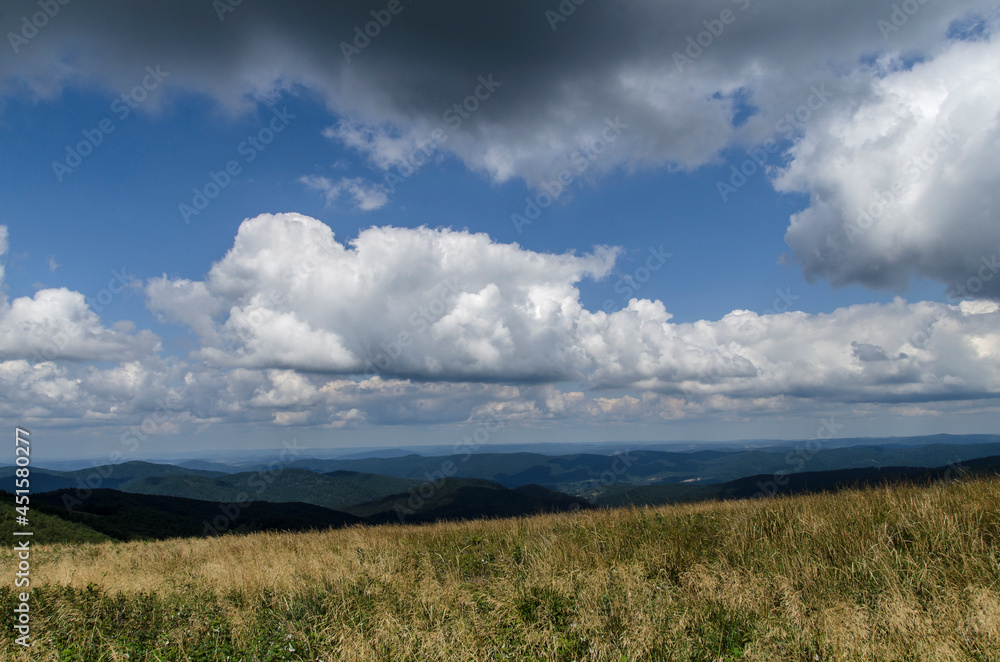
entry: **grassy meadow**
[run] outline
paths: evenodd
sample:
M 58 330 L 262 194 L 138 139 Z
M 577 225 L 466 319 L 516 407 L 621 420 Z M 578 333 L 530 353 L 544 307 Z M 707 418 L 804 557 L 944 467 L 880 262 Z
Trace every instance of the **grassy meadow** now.
M 78 660 L 124 661 L 181 660 L 352 660 L 580 660 L 777 661 L 1000 660 L 1000 477 L 920 487 L 903 486 L 799 497 L 582 512 L 514 519 L 407 526 L 354 527 L 322 532 L 241 535 L 150 542 L 37 545 L 32 555 L 32 652 L 20 650 L 9 627 L 0 638 L 0 658 L 13 661 Z M 9 582 L 0 594 L 6 614 L 13 612 L 14 595 Z M 0 553 L 7 569 L 15 566 L 9 545 Z

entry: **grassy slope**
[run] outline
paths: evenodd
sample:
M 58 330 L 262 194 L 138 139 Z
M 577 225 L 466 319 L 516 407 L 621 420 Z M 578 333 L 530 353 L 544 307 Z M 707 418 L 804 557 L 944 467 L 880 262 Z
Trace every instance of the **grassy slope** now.
M 0 503 L 0 530 L 4 531 L 8 546 L 13 546 L 14 541 L 22 538 L 11 535 L 14 530 L 25 530 L 33 532 L 31 539 L 33 543 L 43 544 L 61 542 L 72 544 L 89 543 L 97 543 L 110 540 L 111 538 L 81 523 L 71 522 L 52 514 L 45 513 L 30 507 L 28 513 L 29 526 L 15 526 L 15 518 L 20 514 L 15 511 L 14 498 L 13 494 L 4 494 Z
M 774 499 L 548 515 L 516 519 L 410 526 L 356 527 L 325 532 L 74 546 L 38 546 L 33 555 L 33 660 L 114 660 L 236 660 L 519 660 L 850 661 L 915 660 L 996 661 L 1000 639 L 1000 478 L 917 487 L 905 486 Z M 0 636 L 0 657 L 18 662 L 30 658 L 15 648 L 9 627 Z M 9 614 L 14 602 L 9 588 L 0 588 L 0 608 Z M 14 561 L 10 549 L 0 549 L 0 559 L 9 566 Z

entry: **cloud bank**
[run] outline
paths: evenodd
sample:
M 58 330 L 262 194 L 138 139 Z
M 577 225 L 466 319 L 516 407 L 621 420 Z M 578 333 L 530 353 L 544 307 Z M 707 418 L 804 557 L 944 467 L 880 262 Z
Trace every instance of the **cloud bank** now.
M 345 245 L 338 242 L 327 225 L 299 214 L 261 215 L 243 222 L 231 251 L 212 267 L 205 281 L 155 279 L 146 286 L 150 306 L 167 320 L 187 324 L 202 340 L 194 357 L 217 365 L 440 382 L 580 382 L 589 388 L 641 389 L 676 395 L 744 397 L 794 396 L 891 401 L 989 395 L 997 389 L 1000 332 L 995 305 L 908 303 L 857 305 L 818 315 L 795 312 L 766 316 L 738 310 L 715 322 L 673 323 L 662 301 L 632 299 L 624 309 L 610 314 L 584 308 L 576 285 L 583 278 L 602 278 L 611 272 L 617 251 L 600 247 L 588 255 L 537 253 L 464 231 L 372 227 Z
M 159 277 L 145 282 L 146 305 L 166 322 L 188 326 L 199 342 L 188 358 L 165 358 L 155 335 L 120 324 L 107 329 L 78 293 L 52 289 L 16 299 L 0 311 L 0 384 L 4 414 L 50 425 L 129 425 L 176 431 L 225 422 L 332 428 L 493 419 L 537 425 L 555 422 L 645 422 L 789 412 L 826 406 L 921 407 L 990 407 L 1000 392 L 1000 306 L 993 302 L 864 304 L 815 315 L 799 312 L 764 315 L 738 309 L 716 321 L 675 324 L 661 301 L 632 299 L 626 308 L 610 314 L 584 308 L 576 285 L 584 278 L 603 278 L 612 272 L 617 250 L 601 246 L 584 255 L 538 253 L 479 234 L 447 229 L 372 227 L 344 244 L 320 221 L 297 214 L 275 214 L 244 220 L 231 248 L 200 281 Z M 34 356 L 55 333 L 67 338 L 54 357 Z

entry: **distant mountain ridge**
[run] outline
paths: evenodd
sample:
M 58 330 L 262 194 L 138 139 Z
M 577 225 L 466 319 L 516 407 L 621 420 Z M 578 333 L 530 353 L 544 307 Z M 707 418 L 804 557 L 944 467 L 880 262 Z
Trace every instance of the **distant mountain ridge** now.
M 446 478 L 434 483 L 425 483 L 417 490 L 385 497 L 351 508 L 351 513 L 365 518 L 374 523 L 396 522 L 413 523 L 454 520 L 521 516 L 549 512 L 569 511 L 592 508 L 591 504 L 584 499 L 549 490 L 539 486 L 523 486 L 510 490 L 497 483 L 478 479 L 462 479 Z
M 82 493 L 74 489 L 63 489 L 31 495 L 32 518 L 53 532 L 48 541 L 93 542 L 105 539 L 127 540 L 146 540 L 274 530 L 279 531 L 336 528 L 357 524 L 409 523 L 518 516 L 592 507 L 587 501 L 538 487 L 528 487 L 511 490 L 487 481 L 460 479 L 445 479 L 436 484 L 424 484 L 421 491 L 402 492 L 359 505 L 346 512 L 301 502 L 224 502 L 172 496 L 141 494 L 101 488 Z M 2 493 L 3 506 L 0 516 L 13 522 L 13 494 Z
M 713 449 L 682 451 L 635 450 L 614 455 L 586 454 L 548 455 L 537 453 L 484 453 L 429 457 L 415 454 L 355 459 L 300 459 L 280 467 L 280 471 L 266 471 L 267 464 L 255 471 L 227 472 L 136 461 L 65 472 L 32 468 L 32 490 L 41 491 L 68 488 L 106 488 L 139 493 L 230 501 L 239 497 L 271 502 L 300 501 L 342 510 L 360 503 L 406 491 L 416 485 L 444 477 L 488 480 L 510 488 L 534 484 L 561 492 L 593 499 L 605 491 L 618 489 L 622 484 L 659 485 L 692 481 L 700 485 L 728 482 L 759 474 L 889 467 L 935 467 L 1000 454 L 1000 443 L 955 444 L 951 443 L 872 445 L 827 448 L 818 442 L 802 442 L 779 452 L 763 449 L 732 451 Z M 14 467 L 0 468 L 0 488 L 13 489 Z M 943 436 L 920 438 L 938 440 Z M 981 435 L 977 439 L 993 438 Z
M 932 468 L 916 467 L 869 467 L 854 469 L 794 473 L 785 475 L 763 474 L 746 477 L 724 483 L 706 485 L 688 484 L 670 484 L 643 486 L 622 485 L 597 497 L 595 504 L 604 507 L 618 507 L 630 505 L 663 505 L 683 502 L 753 498 L 766 496 L 803 494 L 902 483 L 922 485 L 938 481 L 958 480 L 967 477 L 1000 474 L 1000 455 L 963 461 L 957 464 Z
M 343 511 L 348 506 L 402 491 L 420 483 L 414 480 L 356 472 L 340 472 L 335 477 L 295 468 L 270 471 L 243 472 L 231 474 L 136 461 L 67 472 L 59 472 L 36 468 L 31 469 L 32 492 L 45 492 L 64 489 L 113 489 L 131 493 L 181 497 L 221 502 L 236 502 L 252 500 L 274 502 L 303 502 Z M 0 488 L 14 489 L 14 467 L 0 468 Z
M 216 476 L 178 475 L 158 469 L 139 466 L 125 467 L 137 477 L 136 484 L 158 486 L 181 484 L 201 489 L 208 484 L 218 489 L 219 501 L 97 488 L 90 491 L 68 488 L 31 495 L 32 518 L 39 526 L 40 542 L 94 542 L 107 539 L 140 540 L 273 530 L 287 531 L 349 526 L 355 524 L 419 523 L 446 520 L 510 517 L 602 507 L 663 504 L 718 499 L 736 499 L 775 495 L 788 495 L 894 483 L 925 484 L 936 481 L 960 480 L 972 476 L 1000 474 L 1000 455 L 967 460 L 939 467 L 870 467 L 782 474 L 765 473 L 714 484 L 670 483 L 651 485 L 612 483 L 592 501 L 532 484 L 510 488 L 484 479 L 444 478 L 431 482 L 406 481 L 398 483 L 384 477 L 339 470 L 327 476 L 302 470 L 281 471 L 289 482 L 281 489 L 294 490 L 296 484 L 330 485 L 329 481 L 373 482 L 383 488 L 395 484 L 409 485 L 406 490 L 382 496 L 339 510 L 295 500 L 277 502 L 231 498 L 233 485 Z M 4 493 L 0 519 L 13 522 L 13 494 Z
M 496 454 L 486 453 L 430 457 L 417 455 L 389 458 L 368 458 L 356 460 L 298 460 L 290 466 L 317 471 L 351 470 L 418 480 L 433 479 L 446 466 L 454 467 L 450 477 L 490 480 L 511 488 L 529 484 L 538 484 L 551 489 L 584 496 L 595 496 L 607 483 L 661 484 L 695 480 L 702 483 L 720 483 L 762 473 L 816 471 L 892 466 L 934 467 L 1000 453 L 1000 442 L 970 445 L 933 443 L 922 446 L 864 446 L 815 449 L 811 442 L 803 442 L 796 447 L 778 452 L 763 450 L 734 451 L 708 450 L 677 452 L 638 450 L 612 455 L 580 454 L 553 456 L 531 453 Z
M 572 441 L 519 443 L 491 443 L 475 449 L 474 453 L 508 454 L 525 452 L 550 456 L 588 454 L 609 455 L 638 450 L 682 453 L 710 450 L 731 453 L 757 450 L 780 454 L 800 448 L 809 440 L 745 439 L 725 441 L 632 441 L 576 442 Z M 287 448 L 219 451 L 192 456 L 179 452 L 135 459 L 143 461 L 225 473 L 245 472 L 266 468 L 269 463 L 287 458 Z M 913 447 L 941 444 L 964 446 L 990 444 L 1000 444 L 1000 434 L 954 434 L 940 433 L 931 435 L 858 437 L 825 439 L 821 442 L 824 449 L 836 449 L 848 447 Z M 297 454 L 302 458 L 343 460 L 413 455 L 438 458 L 455 454 L 454 444 L 425 444 L 388 447 L 302 448 Z M 34 465 L 52 470 L 66 472 L 103 464 L 95 458 L 89 459 L 60 460 L 36 458 Z
M 418 485 L 419 481 L 367 473 L 342 471 L 331 474 L 321 474 L 301 469 L 288 468 L 273 472 L 243 472 L 220 477 L 194 476 L 173 476 L 153 477 L 128 482 L 121 487 L 122 491 L 209 500 L 221 502 L 235 502 L 250 499 L 272 502 L 285 502 L 298 501 L 343 511 L 350 506 L 400 492 Z

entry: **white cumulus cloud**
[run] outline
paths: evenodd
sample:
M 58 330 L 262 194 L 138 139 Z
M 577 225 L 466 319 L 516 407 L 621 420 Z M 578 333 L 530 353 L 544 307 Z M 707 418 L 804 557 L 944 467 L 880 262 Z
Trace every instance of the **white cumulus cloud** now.
M 906 68 L 892 61 L 882 63 L 883 72 L 859 71 L 855 75 L 867 92 L 836 113 L 818 115 L 791 150 L 791 162 L 774 180 L 779 191 L 809 193 L 809 207 L 793 216 L 785 238 L 795 259 L 801 263 L 808 279 L 824 278 L 836 285 L 858 283 L 871 287 L 902 287 L 912 278 L 930 278 L 948 285 L 954 297 L 977 296 L 1000 298 L 997 255 L 1000 244 L 1000 204 L 996 193 L 1000 178 L 996 163 L 1000 137 L 1000 40 L 986 39 L 975 41 L 957 41 L 937 56 Z
M 994 349 L 1000 335 L 997 309 L 988 305 L 895 302 L 852 306 L 824 314 L 792 312 L 772 316 L 737 310 L 718 320 L 676 324 L 662 302 L 634 299 L 617 313 L 591 312 L 582 305 L 576 284 L 583 278 L 607 276 L 617 255 L 613 249 L 598 249 L 590 256 L 540 254 L 493 241 L 485 235 L 452 230 L 370 228 L 346 245 L 335 241 L 332 231 L 318 220 L 295 214 L 264 215 L 244 222 L 228 255 L 215 264 L 204 282 L 153 280 L 146 289 L 151 307 L 193 327 L 203 342 L 195 357 L 222 366 L 436 382 L 579 383 L 586 389 L 631 389 L 696 400 L 789 398 L 886 402 L 987 397 L 1000 390 L 1000 365 Z M 317 395 L 310 389 L 286 386 L 269 388 L 267 402 L 285 402 L 287 392 L 309 405 Z M 543 398 L 555 413 L 570 407 L 566 396 Z
M 32 297 L 24 296 L 8 301 L 7 296 L 0 297 L 0 359 L 28 359 L 39 361 L 58 359 L 81 361 L 91 360 L 119 362 L 155 355 L 160 345 L 158 337 L 150 331 L 131 332 L 129 328 L 119 326 L 105 327 L 99 316 L 90 308 L 82 294 L 65 288 L 39 289 Z M 0 226 L 0 258 L 9 250 L 7 226 Z M 3 286 L 3 263 L 0 261 L 0 286 Z

